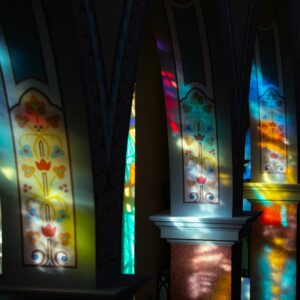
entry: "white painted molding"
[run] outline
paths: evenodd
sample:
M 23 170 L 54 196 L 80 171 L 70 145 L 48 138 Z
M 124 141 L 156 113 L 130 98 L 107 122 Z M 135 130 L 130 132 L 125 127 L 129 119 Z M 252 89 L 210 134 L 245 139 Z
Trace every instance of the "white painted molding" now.
M 154 222 L 161 230 L 161 238 L 166 238 L 170 243 L 193 244 L 198 244 L 231 245 L 243 238 L 241 230 L 247 225 L 255 220 L 258 215 L 227 218 L 207 218 L 184 216 L 173 216 L 168 213 L 163 213 L 156 215 L 150 216 L 150 220 Z
M 244 185 L 244 197 L 253 202 L 275 201 L 296 203 L 300 202 L 300 184 L 287 184 L 283 183 L 277 184 L 273 183 L 251 182 L 245 182 Z

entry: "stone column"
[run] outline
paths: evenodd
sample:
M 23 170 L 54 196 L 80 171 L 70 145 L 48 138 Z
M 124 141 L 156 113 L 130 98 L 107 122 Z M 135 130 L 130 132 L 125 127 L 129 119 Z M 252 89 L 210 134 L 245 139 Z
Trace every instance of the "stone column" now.
M 216 22 L 221 22 L 218 12 L 221 7 L 211 1 L 203 1 L 191 0 L 187 1 L 165 0 L 160 2 L 165 6 L 156 15 L 165 17 L 155 19 L 157 44 L 161 65 L 161 72 L 165 97 L 166 114 L 168 123 L 170 167 L 170 212 L 149 218 L 161 229 L 161 237 L 167 239 L 171 244 L 171 299 L 237 299 L 240 295 L 239 257 L 236 253 L 237 248 L 236 244 L 245 232 L 242 228 L 251 221 L 251 217 L 239 217 L 237 211 L 238 201 L 237 190 L 243 188 L 242 173 L 239 179 L 233 168 L 236 162 L 232 160 L 233 152 L 237 153 L 235 140 L 239 140 L 237 130 L 233 123 L 232 116 L 236 117 L 230 87 L 230 71 L 224 57 L 225 45 L 220 46 L 223 32 L 216 30 Z
M 161 230 L 161 237 L 167 239 L 171 244 L 171 299 L 181 300 L 182 299 L 232 299 L 233 295 L 240 296 L 240 276 L 237 277 L 234 285 L 236 290 L 232 290 L 233 281 L 240 270 L 240 257 L 234 245 L 242 236 L 240 231 L 243 226 L 250 222 L 251 217 L 221 218 L 179 217 L 162 214 L 150 217 Z
M 253 210 L 262 212 L 261 218 L 253 227 L 250 242 L 250 257 L 251 299 L 296 299 L 296 270 L 297 206 L 299 199 L 298 171 L 297 144 L 297 122 L 294 68 L 295 63 L 291 54 L 293 50 L 288 7 L 286 2 L 263 0 L 257 30 L 250 84 L 249 102 L 251 141 L 251 183 L 245 183 L 244 196 L 251 201 Z
M 251 292 L 251 299 L 296 299 L 296 286 L 297 252 L 297 208 L 300 197 L 300 185 L 296 184 L 277 184 L 255 183 L 245 183 L 245 197 L 251 201 L 253 210 L 262 212 L 260 219 L 253 225 L 250 242 L 250 264 Z

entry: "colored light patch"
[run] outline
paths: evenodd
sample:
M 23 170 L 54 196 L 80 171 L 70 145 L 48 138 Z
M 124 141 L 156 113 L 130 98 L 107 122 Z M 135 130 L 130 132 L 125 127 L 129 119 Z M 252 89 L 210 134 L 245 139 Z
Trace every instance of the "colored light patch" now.
M 250 300 L 250 278 L 244 277 L 242 277 L 241 280 L 241 300 Z
M 271 206 L 269 207 L 265 207 L 261 218 L 263 224 L 268 225 L 281 225 L 281 214 L 280 207 L 276 206 Z
M 260 204 L 254 204 L 254 211 L 263 211 L 262 220 L 254 225 L 252 239 L 252 250 L 251 257 L 253 257 L 252 268 L 256 272 L 251 274 L 255 280 L 255 288 L 253 292 L 254 299 L 296 299 L 296 264 L 297 216 L 297 205 L 293 204 L 277 203 L 272 203 L 267 206 Z M 257 235 L 257 232 L 261 232 L 261 235 Z
M 230 299 L 231 291 L 231 247 L 210 245 L 195 245 L 173 244 L 171 246 L 171 279 L 171 294 L 173 298 L 180 299 Z

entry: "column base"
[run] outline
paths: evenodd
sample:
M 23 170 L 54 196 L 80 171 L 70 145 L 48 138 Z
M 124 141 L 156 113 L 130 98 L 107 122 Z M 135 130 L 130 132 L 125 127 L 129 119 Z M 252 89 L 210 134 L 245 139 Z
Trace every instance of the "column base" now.
M 185 300 L 202 299 L 206 300 L 217 299 L 234 299 L 240 296 L 240 282 L 241 278 L 240 257 L 240 249 L 236 242 L 243 238 L 247 232 L 246 227 L 260 215 L 226 218 L 207 218 L 193 217 L 173 216 L 169 214 L 161 214 L 149 217 L 161 229 L 161 237 L 167 239 L 171 244 L 171 300 Z M 233 291 L 233 282 L 237 282 Z

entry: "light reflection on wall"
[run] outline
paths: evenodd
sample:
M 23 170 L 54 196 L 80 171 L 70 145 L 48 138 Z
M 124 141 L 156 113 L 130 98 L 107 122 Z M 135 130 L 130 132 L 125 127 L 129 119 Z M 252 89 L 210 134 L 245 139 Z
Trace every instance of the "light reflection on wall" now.
M 166 71 L 162 71 L 161 73 L 162 77 L 165 97 L 165 104 L 167 120 L 168 126 L 172 136 L 176 137 L 180 137 L 180 120 L 176 117 L 177 113 L 176 113 L 179 109 L 177 99 L 177 89 L 178 89 L 175 77 L 172 73 L 173 72 Z
M 129 133 L 128 137 L 126 159 L 125 176 L 124 191 L 123 214 L 123 221 L 122 244 L 122 274 L 134 274 L 135 270 L 135 149 L 136 145 L 135 124 L 135 91 L 134 93 L 132 103 L 132 107 L 131 112 Z
M 173 244 L 171 250 L 172 259 L 171 260 L 172 264 L 171 268 L 172 284 L 171 289 L 172 299 L 229 299 L 231 294 L 231 247 L 212 245 L 195 245 Z
M 244 161 L 244 170 L 243 179 L 246 180 L 250 180 L 251 178 L 251 135 L 250 130 L 247 130 L 245 141 Z
M 252 266 L 256 277 L 253 281 L 253 291 L 258 299 L 296 299 L 296 251 L 297 229 L 297 205 L 289 203 L 267 201 L 264 203 L 254 203 L 252 208 L 256 211 L 262 211 L 262 215 L 258 222 L 254 225 L 253 232 L 255 236 L 255 242 L 253 241 L 251 246 L 252 250 L 251 252 L 254 256 L 252 259 L 254 265 Z M 262 232 L 258 236 L 256 232 Z

